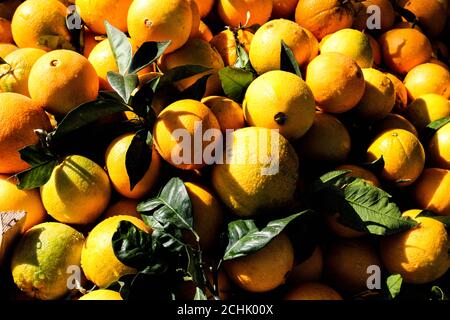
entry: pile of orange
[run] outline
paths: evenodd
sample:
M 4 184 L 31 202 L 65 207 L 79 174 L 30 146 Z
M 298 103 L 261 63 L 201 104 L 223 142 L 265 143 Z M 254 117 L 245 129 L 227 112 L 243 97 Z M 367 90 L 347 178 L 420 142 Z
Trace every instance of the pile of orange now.
M 407 285 L 436 283 L 449 291 L 450 238 L 443 222 L 418 214 L 426 209 L 438 216 L 450 217 L 450 0 L 370 0 L 364 1 L 318 0 L 25 0 L 8 0 L 0 3 L 0 212 L 25 210 L 27 215 L 18 246 L 9 248 L 11 269 L 0 277 L 15 283 L 5 294 L 14 300 L 24 294 L 37 299 L 63 299 L 71 292 L 63 286 L 67 274 L 62 268 L 74 264 L 82 270 L 85 289 L 94 284 L 101 290 L 90 292 L 79 290 L 75 296 L 85 299 L 121 300 L 120 293 L 105 289 L 124 275 L 138 272 L 118 261 L 110 242 L 120 221 L 129 221 L 144 232 L 152 233 L 136 209 L 139 203 L 155 196 L 170 177 L 181 177 L 192 204 L 194 227 L 207 260 L 217 255 L 220 233 L 227 230 L 227 222 L 239 219 L 257 219 L 269 212 L 283 218 L 288 209 L 303 203 L 312 179 L 332 170 L 349 170 L 349 174 L 404 200 L 397 206 L 418 226 L 391 236 L 376 237 L 341 223 L 339 208 L 325 213 L 320 238 L 306 257 L 298 258 L 295 248 L 303 246 L 283 231 L 256 252 L 224 262 L 219 274 L 221 298 L 256 297 L 258 293 L 289 300 L 339 300 L 365 296 L 370 267 L 376 266 L 385 274 L 400 275 Z M 62 119 L 78 107 L 114 90 L 107 76 L 121 71 L 104 21 L 124 33 L 134 54 L 146 42 L 171 41 L 161 58 L 138 73 L 141 84 L 189 64 L 207 67 L 206 71 L 171 83 L 174 90 L 185 93 L 207 75 L 203 97 L 174 99 L 173 91 L 157 93 L 152 104 L 157 118 L 152 128 L 152 145 L 146 149 L 151 162 L 140 181 L 132 189 L 126 152 L 138 137 L 136 130 L 110 130 L 104 144 L 96 144 L 104 124 L 114 127 L 125 121 L 143 123 L 142 117 L 119 114 L 91 124 L 89 136 L 68 137 L 63 149 L 74 150 L 73 154 L 61 153 L 47 181 L 37 189 L 19 190 L 19 174 L 33 167 L 18 151 L 30 145 L 46 145 L 41 136 L 59 127 Z M 249 74 L 240 64 L 244 59 L 254 76 L 242 91 L 241 98 L 229 94 L 223 76 L 224 70 L 240 68 Z M 75 5 L 81 19 L 81 38 L 67 28 L 66 18 Z M 225 162 L 213 163 L 203 156 L 214 147 L 229 155 Z M 290 49 L 290 63 L 299 68 L 297 74 L 287 69 L 283 43 Z M 181 129 L 191 148 L 180 150 L 176 135 Z M 279 163 L 276 171 L 265 175 L 266 159 Z M 232 132 L 223 144 L 213 134 Z M 57 244 L 58 231 L 67 243 L 67 249 Z M 416 17 L 415 21 L 407 21 L 406 9 Z M 372 164 L 383 158 L 382 169 Z M 39 257 L 38 265 L 33 265 L 32 255 Z M 368 7 L 380 9 L 370 14 Z

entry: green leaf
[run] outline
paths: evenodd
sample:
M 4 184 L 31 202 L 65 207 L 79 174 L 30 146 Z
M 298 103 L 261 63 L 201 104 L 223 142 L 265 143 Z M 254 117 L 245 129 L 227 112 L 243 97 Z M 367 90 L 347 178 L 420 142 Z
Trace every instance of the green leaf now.
M 149 169 L 151 164 L 152 158 L 152 147 L 153 139 L 152 135 L 148 130 L 144 129 L 139 131 L 135 134 L 127 151 L 126 156 L 126 161 L 125 161 L 127 172 L 130 182 L 130 191 L 132 191 L 135 187 L 142 179 Z
M 436 133 L 441 128 L 449 123 L 450 123 L 450 117 L 447 117 L 440 119 L 433 122 L 429 124 L 425 127 L 421 133 L 421 141 L 425 144 L 427 144 Z
M 310 189 L 310 193 L 316 193 L 329 188 L 336 186 L 340 186 L 346 183 L 350 183 L 356 179 L 352 177 L 348 177 L 348 174 L 352 171 L 348 170 L 339 170 L 335 171 L 329 172 L 320 177 L 314 181 Z
M 246 90 L 251 83 L 255 78 L 254 74 L 252 72 L 232 67 L 227 67 L 219 70 L 219 76 L 221 83 L 223 89 L 227 97 L 235 101 L 242 101 L 244 97 Z
M 224 260 L 230 260 L 246 256 L 255 252 L 256 252 L 266 246 L 269 242 L 283 231 L 290 222 L 309 211 L 303 211 L 305 212 L 298 213 L 285 218 L 272 221 L 267 224 L 267 226 L 260 230 L 258 228 L 253 220 L 237 220 L 228 224 L 228 235 L 229 241 L 224 256 Z
M 172 224 L 181 229 L 193 229 L 193 222 L 192 205 L 185 186 L 182 180 L 178 178 L 172 178 L 163 188 L 158 196 L 152 199 L 139 203 L 137 209 L 142 215 L 144 222 L 152 222 L 147 219 L 153 214 L 153 218 L 164 226 L 168 223 Z
M 244 47 L 237 41 L 236 40 L 236 45 L 237 59 L 234 65 L 232 65 L 236 68 L 242 69 L 248 71 L 253 71 L 253 69 L 250 62 L 249 56 Z
M 391 299 L 394 299 L 400 294 L 403 281 L 402 276 L 399 274 L 393 274 L 388 277 L 386 282 L 387 286 Z
M 52 138 L 56 140 L 62 140 L 69 134 L 88 125 L 93 123 L 102 118 L 119 112 L 130 111 L 129 107 L 121 102 L 113 100 L 95 100 L 81 105 L 67 114 L 52 134 Z
M 438 286 L 433 286 L 431 289 L 431 293 L 434 298 L 435 299 L 439 301 L 448 301 L 449 299 L 446 295 L 443 289 L 442 289 Z
M 280 64 L 280 68 L 281 70 L 293 73 L 300 77 L 302 77 L 302 76 L 298 62 L 296 60 L 294 55 L 292 51 L 286 43 L 282 40 L 281 41 L 281 47 Z
M 32 145 L 25 147 L 20 150 L 19 149 L 20 158 L 31 166 L 31 167 L 36 166 L 41 164 L 52 160 L 56 160 L 56 157 L 43 149 L 40 144 L 36 144 L 38 145 Z
M 146 42 L 142 44 L 137 51 L 132 59 L 131 64 L 129 68 L 129 73 L 136 73 L 145 68 L 153 63 L 164 53 L 166 49 L 170 46 L 171 42 L 169 39 L 168 41 L 158 42 Z
M 34 166 L 31 168 L 15 175 L 19 182 L 18 181 L 17 187 L 22 190 L 28 190 L 38 188 L 43 185 L 49 180 L 54 169 L 59 162 L 56 160 L 51 160 L 44 162 Z
M 132 47 L 130 42 L 126 34 L 122 32 L 118 29 L 113 26 L 107 21 L 105 21 L 105 24 L 107 35 L 110 45 L 112 51 L 121 75 L 125 76 L 130 66 L 132 59 Z
M 448 216 L 442 216 L 438 215 L 431 211 L 427 210 L 423 210 L 423 211 L 419 213 L 416 217 L 416 218 L 423 217 L 427 217 L 432 218 L 444 224 L 447 229 L 450 229 L 450 217 Z
M 108 81 L 112 88 L 116 91 L 126 104 L 128 104 L 130 100 L 131 95 L 138 86 L 139 84 L 139 77 L 135 74 L 129 74 L 124 76 L 118 73 L 110 71 L 107 74 Z
M 183 66 L 176 67 L 165 72 L 163 76 L 162 76 L 158 85 L 158 89 L 159 88 L 167 86 L 171 86 L 175 82 L 192 77 L 193 76 L 212 70 L 212 69 L 204 66 L 198 65 L 185 65 Z
M 204 97 L 206 91 L 207 83 L 208 80 L 211 75 L 209 74 L 204 76 L 199 79 L 192 85 L 180 93 L 179 97 L 176 98 L 181 99 L 191 99 L 199 101 Z
M 123 103 L 123 101 L 121 97 L 116 93 L 118 92 L 110 91 L 100 91 L 98 95 L 98 99 L 101 100 L 108 100 L 117 101 L 121 103 Z
M 194 295 L 194 300 L 199 301 L 204 301 L 208 300 L 206 295 L 204 291 L 204 290 L 200 289 L 202 288 L 197 287 L 196 290 L 195 297 Z
M 139 269 L 143 268 L 152 262 L 152 256 L 153 252 L 152 247 L 152 236 L 138 228 L 132 223 L 128 221 L 120 221 L 118 225 L 117 229 L 112 238 L 112 244 L 115 256 L 125 265 L 134 268 Z
M 156 116 L 154 109 L 152 108 L 152 104 L 155 90 L 159 82 L 160 78 L 161 77 L 157 77 L 143 84 L 138 91 L 134 93 L 131 97 L 130 105 L 134 112 L 140 117 L 146 119 L 154 119 Z M 149 123 L 149 127 L 153 127 L 153 123 Z

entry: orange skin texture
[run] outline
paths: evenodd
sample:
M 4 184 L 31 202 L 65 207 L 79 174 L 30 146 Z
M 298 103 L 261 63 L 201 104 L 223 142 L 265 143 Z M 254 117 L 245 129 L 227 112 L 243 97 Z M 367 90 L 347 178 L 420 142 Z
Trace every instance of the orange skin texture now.
M 317 105 L 324 111 L 332 113 L 343 113 L 349 111 L 359 103 L 365 92 L 366 85 L 363 74 L 361 69 L 353 59 L 338 53 L 326 53 L 318 56 L 308 65 L 306 73 L 306 82 L 310 87 L 314 94 Z
M 378 136 L 370 146 L 367 153 L 368 161 L 374 161 L 383 156 L 385 165 L 381 175 L 383 179 L 390 181 L 395 182 L 400 186 L 407 186 L 413 184 L 421 174 L 423 170 L 425 162 L 425 154 L 424 149 L 420 142 L 415 135 L 408 131 L 400 129 L 396 129 L 385 132 Z M 410 180 L 408 181 L 398 181 L 400 180 Z
M 297 5 L 299 1 L 300 0 L 273 0 L 273 4 L 272 17 L 277 18 L 284 18 L 288 19 L 292 17 L 294 14 Z
M 407 74 L 410 70 L 419 65 L 426 62 L 431 58 L 432 50 L 431 43 L 425 35 L 414 29 L 393 29 L 383 34 L 379 39 L 379 42 L 381 46 L 383 55 L 383 59 L 386 65 L 393 71 L 401 75 Z
M 7 174 L 14 174 L 29 168 L 28 164 L 20 159 L 20 155 L 18 151 L 26 146 L 38 143 L 38 137 L 34 132 L 35 129 L 43 129 L 50 132 L 51 127 L 49 119 L 42 108 L 29 98 L 19 94 L 13 93 L 0 93 L 0 118 L 3 124 L 0 129 L 0 160 L 0 173 Z
M 414 191 L 413 193 L 417 203 L 422 208 L 427 209 L 432 211 L 439 215 L 450 216 L 450 199 L 448 196 L 448 191 L 450 187 L 450 171 L 448 170 L 436 168 L 428 168 L 430 169 L 425 169 L 422 175 L 415 185 Z
M 304 283 L 300 285 L 289 290 L 286 294 L 283 299 L 286 300 L 305 300 L 322 301 L 343 300 L 342 296 L 329 286 L 319 283 L 315 283 L 312 282 L 308 283 Z
M 198 5 L 197 4 L 194 0 L 189 0 L 191 10 L 192 14 L 192 24 L 190 33 L 189 38 L 191 38 L 195 37 L 195 36 L 199 30 L 201 18 Z
M 228 129 L 236 130 L 245 127 L 245 123 L 244 114 L 242 109 L 240 105 L 232 100 L 225 97 L 215 96 L 212 96 L 202 99 L 202 103 L 209 107 L 216 117 L 218 121 L 223 132 L 224 132 Z
M 377 134 L 380 134 L 386 131 L 392 130 L 395 129 L 402 129 L 410 132 L 416 136 L 417 138 L 418 136 L 418 132 L 416 128 L 405 118 L 402 116 L 398 114 L 392 113 L 390 113 L 383 119 L 377 122 L 375 125 L 376 130 Z
M 271 15 L 273 7 L 273 0 L 217 0 L 217 10 L 220 17 L 225 24 L 232 27 L 238 27 L 240 24 L 250 26 L 257 24 L 262 25 L 268 21 Z M 250 12 L 250 18 L 247 22 L 247 12 Z
M 317 246 L 310 257 L 301 263 L 294 266 L 287 281 L 288 285 L 292 285 L 302 283 L 314 281 L 318 281 L 321 277 L 323 269 L 323 254 L 321 248 Z
M 18 49 L 15 45 L 6 43 L 0 43 L 0 57 L 4 59 L 8 54 Z
M 365 35 L 369 38 L 369 41 L 372 49 L 372 53 L 375 65 L 378 66 L 382 64 L 382 57 L 381 48 L 377 40 L 372 36 L 368 34 Z
M 53 114 L 65 114 L 82 104 L 96 99 L 99 91 L 99 81 L 95 70 L 87 58 L 75 52 L 67 50 L 55 50 L 46 54 L 37 60 L 30 72 L 29 79 L 29 91 L 31 98 L 39 104 L 45 107 L 47 111 Z
M 276 237 L 264 247 L 258 251 L 247 256 L 226 261 L 225 260 L 224 267 L 231 281 L 240 287 L 247 291 L 254 292 L 266 292 L 274 289 L 283 284 L 293 267 L 294 259 L 294 254 L 292 245 L 287 235 L 282 233 Z
M 385 73 L 392 82 L 394 86 L 396 95 L 396 100 L 394 108 L 394 110 L 398 112 L 402 112 L 407 108 L 408 100 L 408 93 L 406 88 L 402 81 L 396 76 L 390 73 Z
M 137 207 L 139 203 L 139 200 L 135 199 L 121 198 L 116 202 L 112 204 L 107 208 L 105 212 L 101 218 L 104 220 L 111 217 L 121 215 L 132 216 L 141 219 L 141 215 L 137 211 Z
M 426 94 L 433 93 L 441 95 L 447 99 L 450 99 L 450 71 L 442 66 L 432 63 L 425 63 L 414 68 L 408 73 L 404 81 L 405 86 L 408 92 L 408 96 L 411 102 L 412 101 Z
M 413 101 L 408 107 L 406 111 L 406 116 L 409 120 L 419 131 L 424 129 L 430 123 L 443 118 L 450 116 L 450 101 L 442 96 L 434 94 L 426 94 Z
M 300 0 L 296 8 L 295 17 L 295 21 L 303 27 L 311 31 L 320 42 L 326 35 L 331 34 L 339 30 L 352 27 L 353 22 L 353 16 L 350 4 L 343 4 L 338 0 Z
M 0 43 L 13 43 L 13 39 L 11 29 L 11 22 L 3 18 L 0 18 Z
M 237 50 L 237 43 L 234 35 L 231 30 L 228 29 L 221 32 L 216 35 L 210 40 L 210 44 L 218 51 L 222 58 L 224 62 L 225 66 L 231 66 L 235 64 L 238 58 L 236 50 Z M 250 31 L 242 29 L 238 31 L 238 40 L 241 46 L 243 46 L 246 52 L 249 53 L 252 40 L 254 35 Z
M 429 36 L 434 37 L 440 34 L 444 29 L 446 24 L 447 16 L 445 11 L 445 7 L 442 2 L 443 1 L 435 0 L 422 1 L 420 0 L 400 0 L 398 4 L 402 7 L 412 12 L 419 20 L 421 25 Z
M 446 125 L 439 129 L 430 142 L 428 146 L 427 153 L 430 159 L 430 161 L 434 166 L 445 169 L 450 170 L 450 123 L 447 123 Z
M 194 35 L 191 35 L 191 38 L 198 38 L 203 40 L 207 42 L 209 42 L 213 39 L 213 35 L 210 29 L 207 24 L 202 21 L 200 21 L 199 27 L 197 31 Z

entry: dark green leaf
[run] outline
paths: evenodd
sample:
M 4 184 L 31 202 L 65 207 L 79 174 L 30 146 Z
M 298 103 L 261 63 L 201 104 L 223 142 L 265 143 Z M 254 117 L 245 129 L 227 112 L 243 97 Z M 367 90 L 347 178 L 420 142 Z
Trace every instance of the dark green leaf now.
M 20 190 L 24 189 L 26 190 L 38 188 L 46 183 L 50 178 L 54 168 L 58 164 L 58 160 L 50 160 L 52 161 L 47 161 L 33 167 L 29 169 L 19 173 L 15 175 L 19 182 L 17 186 Z
M 419 213 L 416 217 L 416 218 L 423 217 L 427 217 L 432 218 L 442 223 L 446 226 L 446 228 L 450 229 L 450 217 L 448 216 L 442 216 L 438 215 L 431 211 L 427 210 L 423 210 L 423 211 Z
M 110 71 L 107 74 L 108 81 L 112 88 L 116 91 L 126 104 L 128 104 L 130 100 L 131 95 L 138 86 L 139 84 L 139 80 L 137 74 L 129 74 L 124 76 L 118 73 Z
M 104 117 L 120 112 L 129 111 L 129 107 L 121 102 L 113 100 L 97 100 L 85 103 L 68 113 L 58 126 L 53 134 L 53 139 L 62 139 L 71 133 L 90 124 L 91 124 Z
M 219 70 L 219 75 L 222 87 L 227 97 L 235 101 L 242 101 L 244 97 L 246 90 L 251 83 L 255 78 L 254 74 L 252 72 L 232 67 L 227 67 Z
M 108 100 L 117 101 L 121 103 L 123 103 L 123 99 L 116 93 L 118 92 L 110 91 L 100 91 L 98 95 L 98 99 L 103 100 Z
M 112 244 L 115 256 L 124 264 L 127 266 L 138 269 L 145 268 L 152 260 L 152 236 L 138 228 L 132 223 L 128 221 L 120 221 L 118 225 L 117 229 L 112 238 Z
M 181 92 L 178 98 L 181 99 L 191 99 L 199 101 L 204 97 L 206 90 L 208 78 L 212 75 L 209 74 L 204 76 L 196 81 L 193 85 Z
M 281 41 L 281 47 L 280 64 L 280 68 L 281 70 L 293 73 L 300 77 L 302 77 L 302 76 L 299 65 L 292 51 L 286 43 L 282 40 Z
M 310 193 L 316 193 L 328 188 L 336 186 L 340 186 L 346 183 L 350 183 L 356 179 L 352 177 L 348 177 L 348 174 L 352 171 L 348 170 L 339 170 L 337 171 L 333 171 L 325 174 L 321 176 L 321 177 L 314 181 L 310 189 Z
M 390 296 L 391 299 L 394 299 L 400 294 L 403 280 L 401 275 L 399 274 L 393 274 L 388 277 L 386 282 L 387 286 Z
M 396 8 L 398 13 L 409 22 L 415 24 L 417 24 L 419 20 L 418 19 L 414 13 L 407 9 L 400 6 L 396 6 L 398 7 Z
M 450 117 L 446 117 L 435 121 L 431 123 L 426 126 L 421 133 L 421 140 L 424 144 L 428 144 L 428 143 L 436 133 L 437 131 L 449 123 L 450 123 Z
M 116 62 L 119 69 L 119 73 L 124 76 L 127 72 L 130 66 L 132 59 L 132 47 L 130 42 L 126 34 L 122 32 L 118 29 L 113 26 L 106 20 L 105 23 L 108 39 Z
M 20 158 L 31 166 L 31 167 L 40 165 L 41 164 L 52 160 L 56 160 L 56 157 L 48 152 L 48 151 L 43 150 L 43 149 L 39 144 L 37 145 L 32 145 L 25 147 L 20 150 L 19 149 L 20 157 Z
M 169 46 L 171 42 L 169 39 L 168 41 L 158 42 L 147 42 L 143 43 L 141 47 L 138 49 L 133 58 L 128 72 L 131 73 L 136 73 L 153 63 L 162 55 Z
M 148 130 L 144 129 L 139 131 L 135 134 L 129 147 L 126 154 L 126 161 L 125 161 L 127 172 L 130 182 L 130 191 L 132 191 L 136 185 L 140 182 L 150 167 L 152 159 L 152 147 L 153 139 L 152 135 Z
M 267 226 L 260 230 L 258 228 L 253 220 L 236 220 L 228 224 L 228 235 L 229 241 L 223 259 L 226 260 L 230 260 L 246 256 L 261 249 L 282 232 L 291 221 L 310 211 L 303 211 L 305 212 L 298 213 L 285 218 L 272 221 L 267 224 Z
M 163 76 L 162 76 L 158 85 L 158 88 L 164 87 L 170 85 L 171 85 L 175 82 L 185 79 L 189 78 L 198 74 L 200 74 L 211 70 L 211 68 L 199 65 L 186 65 L 182 66 L 176 67 L 165 72 Z
M 138 205 L 137 210 L 142 214 L 144 222 L 153 213 L 153 218 L 164 226 L 168 223 L 176 226 L 181 229 L 192 229 L 193 225 L 192 205 L 185 186 L 182 180 L 178 178 L 172 178 L 163 188 L 159 195 L 155 198 L 142 202 Z

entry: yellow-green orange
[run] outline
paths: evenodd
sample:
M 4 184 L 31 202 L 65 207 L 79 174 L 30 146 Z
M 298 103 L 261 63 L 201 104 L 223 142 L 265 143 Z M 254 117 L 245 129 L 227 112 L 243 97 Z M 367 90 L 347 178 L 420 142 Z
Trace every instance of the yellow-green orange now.
M 410 121 L 419 131 L 426 127 L 430 123 L 443 118 L 450 116 L 450 101 L 444 97 L 436 94 L 426 94 L 421 96 L 412 102 L 408 107 L 406 111 L 406 116 Z
M 120 293 L 118 292 L 106 289 L 97 289 L 86 294 L 79 298 L 79 300 L 123 300 Z

